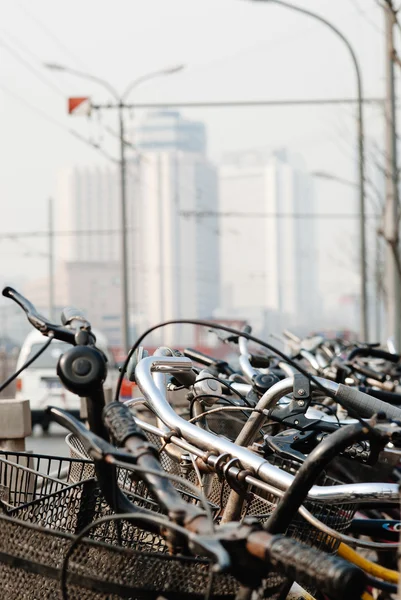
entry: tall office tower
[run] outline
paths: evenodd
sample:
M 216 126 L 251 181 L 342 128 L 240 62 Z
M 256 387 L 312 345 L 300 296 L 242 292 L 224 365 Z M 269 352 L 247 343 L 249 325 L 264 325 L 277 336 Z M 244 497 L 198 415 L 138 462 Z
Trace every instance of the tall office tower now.
M 222 307 L 227 314 L 258 308 L 271 314 L 272 318 L 267 327 L 276 331 L 284 325 L 309 328 L 314 326 L 317 321 L 318 302 L 315 228 L 313 192 L 311 180 L 303 167 L 288 158 L 284 151 L 268 155 L 257 153 L 243 153 L 230 156 L 220 170 L 221 240 Z
M 217 211 L 217 180 L 215 168 L 201 156 L 179 151 L 164 152 L 148 152 L 141 168 L 140 194 L 141 230 L 138 237 L 139 245 L 137 250 L 138 264 L 133 270 L 137 275 L 138 318 L 148 325 L 167 320 L 186 317 L 199 318 L 210 317 L 219 303 L 219 248 L 217 216 L 205 217 L 194 214 L 212 210 Z M 191 342 L 193 338 L 193 327 L 175 325 L 154 336 L 155 341 L 177 345 Z
M 58 190 L 56 202 L 56 230 L 66 232 L 60 238 L 58 245 L 58 251 L 62 260 L 84 262 L 97 261 L 116 261 L 119 257 L 119 248 L 117 231 L 120 226 L 119 184 L 118 174 L 114 168 L 100 167 L 75 167 L 61 170 L 58 181 Z
M 179 150 L 183 152 L 196 153 L 206 156 L 207 142 L 206 126 L 201 122 L 188 120 L 182 117 L 179 112 L 173 111 L 158 111 L 149 113 L 146 117 L 133 132 L 133 142 L 136 147 L 143 151 L 171 151 Z
M 135 270 L 137 277 L 137 307 L 138 322 L 142 321 L 148 325 L 165 320 L 187 317 L 200 318 L 210 317 L 219 303 L 219 232 L 217 215 L 202 216 L 204 212 L 218 211 L 218 190 L 216 169 L 206 158 L 207 137 L 205 125 L 200 122 L 187 120 L 174 110 L 149 113 L 133 133 L 133 140 L 142 155 L 139 183 L 140 211 L 139 221 L 142 225 L 137 238 L 139 245 L 136 252 L 140 262 Z M 193 327 L 176 325 L 154 335 L 156 341 L 178 345 L 193 342 Z
M 176 319 L 184 316 L 196 318 L 209 317 L 219 303 L 219 253 L 217 216 L 197 216 L 193 213 L 216 211 L 218 203 L 216 170 L 205 157 L 206 143 L 205 127 L 202 123 L 186 121 L 177 113 L 150 114 L 136 130 L 138 153 L 134 159 L 127 158 L 127 218 L 131 338 L 146 327 L 164 319 Z M 88 313 L 99 315 L 98 327 L 116 338 L 116 332 L 121 326 L 121 272 L 120 268 L 121 236 L 119 171 L 107 168 L 76 168 L 66 170 L 60 175 L 58 200 L 56 204 L 57 230 L 72 232 L 61 237 L 58 246 L 58 257 L 71 266 L 66 270 L 60 269 L 59 279 L 68 271 L 81 288 L 80 296 Z M 102 287 L 102 301 L 108 312 L 101 316 L 95 306 L 100 300 L 92 285 L 86 285 L 92 263 L 96 279 L 100 277 L 102 262 L 108 285 Z M 180 327 L 164 331 L 157 339 L 163 341 L 168 339 L 176 345 L 185 340 L 191 341 L 192 329 Z

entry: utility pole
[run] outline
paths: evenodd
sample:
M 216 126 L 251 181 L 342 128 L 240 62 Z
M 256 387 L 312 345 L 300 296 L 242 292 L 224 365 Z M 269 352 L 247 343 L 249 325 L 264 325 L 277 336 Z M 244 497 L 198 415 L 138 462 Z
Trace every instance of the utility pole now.
M 54 323 L 55 319 L 54 290 L 55 290 L 54 271 L 54 223 L 53 202 L 53 198 L 49 198 L 48 203 L 48 261 L 49 259 L 48 266 L 49 270 L 48 274 L 49 284 L 49 317 Z
M 365 163 L 364 140 L 363 99 L 363 95 L 362 78 L 360 66 L 352 45 L 340 30 L 324 17 L 308 9 L 297 6 L 286 0 L 252 0 L 258 2 L 274 3 L 313 18 L 329 28 L 332 32 L 340 38 L 345 45 L 349 53 L 355 70 L 357 95 L 357 137 L 358 159 L 359 199 L 359 212 L 360 218 L 359 222 L 360 278 L 360 336 L 363 341 L 369 341 L 368 320 L 367 268 L 366 251 L 366 237 L 365 184 Z
M 386 60 L 385 134 L 386 160 L 386 199 L 384 215 L 384 237 L 386 241 L 385 256 L 385 271 L 387 327 L 387 337 L 393 337 L 397 351 L 401 351 L 401 304 L 399 258 L 399 217 L 397 179 L 398 181 L 397 162 L 396 117 L 395 96 L 394 61 L 394 35 L 395 11 L 392 0 L 386 0 L 384 5 L 385 17 L 386 50 L 385 54 Z
M 152 79 L 162 76 L 173 74 L 182 70 L 185 65 L 181 64 L 166 68 L 146 74 L 132 81 L 122 94 L 106 81 L 98 77 L 91 74 L 78 71 L 59 64 L 49 63 L 45 63 L 44 67 L 57 71 L 66 72 L 79 77 L 90 80 L 102 86 L 113 96 L 114 100 L 112 104 L 104 105 L 96 105 L 91 102 L 90 105 L 93 110 L 100 110 L 106 108 L 117 109 L 119 118 L 120 158 L 119 162 L 120 178 L 120 200 L 121 222 L 121 282 L 122 292 L 121 296 L 122 304 L 122 314 L 121 331 L 122 347 L 124 352 L 128 352 L 130 345 L 129 308 L 129 284 L 128 261 L 128 244 L 127 239 L 128 235 L 127 212 L 126 160 L 125 151 L 127 142 L 126 142 L 124 130 L 124 111 L 128 106 L 126 101 L 129 94 L 140 85 Z
M 121 224 L 123 235 L 121 235 L 121 251 L 122 271 L 123 275 L 121 283 L 122 287 L 122 320 L 123 342 L 123 348 L 124 352 L 128 352 L 130 343 L 130 337 L 129 333 L 130 329 L 129 316 L 128 269 L 128 255 L 127 232 L 127 205 L 126 166 L 125 145 L 124 112 L 124 106 L 123 101 L 119 101 L 119 109 L 120 153 L 120 182 L 121 204 Z

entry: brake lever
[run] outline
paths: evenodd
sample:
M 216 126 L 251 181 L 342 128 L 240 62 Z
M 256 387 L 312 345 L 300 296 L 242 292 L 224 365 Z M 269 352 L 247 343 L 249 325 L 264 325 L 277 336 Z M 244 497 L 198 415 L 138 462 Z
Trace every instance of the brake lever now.
M 7 285 L 2 292 L 3 296 L 11 299 L 19 305 L 25 312 L 30 323 L 45 336 L 49 336 L 50 332 L 54 334 L 54 338 L 75 345 L 75 335 L 73 331 L 65 327 L 53 324 L 49 322 L 41 315 L 37 311 L 32 303 L 13 288 Z

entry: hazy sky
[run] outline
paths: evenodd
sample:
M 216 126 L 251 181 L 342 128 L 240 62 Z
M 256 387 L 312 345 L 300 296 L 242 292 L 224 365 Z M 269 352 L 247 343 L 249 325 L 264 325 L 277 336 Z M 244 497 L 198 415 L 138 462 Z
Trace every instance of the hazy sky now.
M 67 3 L 44 0 L 0 0 L 0 132 L 1 166 L 0 189 L 1 207 L 0 232 L 43 230 L 47 227 L 46 205 L 48 196 L 56 194 L 57 173 L 63 166 L 83 164 L 90 165 L 106 163 L 100 154 L 74 138 L 66 129 L 72 128 L 84 136 L 100 142 L 106 151 L 116 156 L 116 140 L 104 131 L 105 126 L 116 127 L 114 114 L 95 115 L 91 120 L 66 115 L 66 98 L 70 95 L 91 95 L 95 101 L 109 100 L 107 94 L 95 84 L 66 75 L 45 71 L 41 62 L 57 62 L 98 75 L 122 91 L 131 80 L 145 73 L 176 63 L 186 63 L 185 72 L 149 83 L 136 91 L 131 100 L 146 101 L 355 97 L 355 74 L 345 45 L 323 25 L 309 18 L 273 4 L 240 0 L 71 0 Z M 326 171 L 349 180 L 356 180 L 354 106 L 327 107 L 214 109 L 183 109 L 184 116 L 204 120 L 208 127 L 210 157 L 217 162 L 226 152 L 245 149 L 285 147 L 302 155 L 309 171 Z M 318 12 L 340 28 L 353 44 L 362 68 L 365 96 L 380 97 L 384 91 L 384 47 L 382 10 L 374 0 L 293 0 L 295 4 Z M 352 235 L 352 222 L 322 220 L 319 224 L 320 261 L 322 288 L 328 295 L 337 293 L 342 268 L 346 274 L 342 280 L 345 293 L 355 288 L 357 267 L 352 265 L 349 257 L 357 254 L 357 238 Z M 2 281 L 13 281 L 46 273 L 46 259 L 37 255 L 46 250 L 46 242 L 27 239 L 18 243 L 0 239 Z M 318 212 L 354 211 L 356 205 L 355 190 L 337 183 L 316 181 Z M 367 137 L 382 146 L 383 118 L 378 106 L 365 109 Z M 142 113 L 128 114 L 132 127 Z

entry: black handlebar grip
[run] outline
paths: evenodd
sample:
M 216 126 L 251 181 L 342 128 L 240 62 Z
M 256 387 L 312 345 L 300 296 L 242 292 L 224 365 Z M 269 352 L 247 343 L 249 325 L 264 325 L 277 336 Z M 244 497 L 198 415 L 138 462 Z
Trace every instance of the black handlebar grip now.
M 349 353 L 347 360 L 350 361 L 357 356 L 366 357 L 378 358 L 395 363 L 397 363 L 400 359 L 400 355 L 396 354 L 383 350 L 375 348 L 367 347 L 369 348 L 356 348 Z
M 106 427 L 109 431 L 114 439 L 117 446 L 119 447 L 123 447 L 127 439 L 134 436 L 147 441 L 147 439 L 142 429 L 138 426 L 131 413 L 128 407 L 119 402 L 112 402 L 114 403 L 107 404 L 103 410 L 103 421 Z
M 85 316 L 82 311 L 76 308 L 71 306 L 66 306 L 63 310 L 61 314 L 61 321 L 64 326 L 72 325 L 72 322 L 76 320 L 80 322 L 81 326 L 90 326 Z
M 401 409 L 395 406 L 389 404 L 362 392 L 354 388 L 351 388 L 340 383 L 335 394 L 336 399 L 338 399 L 341 405 L 351 412 L 355 413 L 360 417 L 368 418 L 378 413 L 384 413 L 387 418 L 401 421 Z
M 200 351 L 192 348 L 186 348 L 183 352 L 184 355 L 189 358 L 195 362 L 202 364 L 206 366 L 211 366 L 218 362 L 216 359 L 208 355 L 207 355 Z
M 320 591 L 332 598 L 344 600 L 354 600 L 361 597 L 367 584 L 367 578 L 364 572 L 358 567 L 336 556 L 328 555 L 295 540 L 281 535 L 274 535 L 266 546 L 266 558 L 278 571 L 282 572 L 292 580 L 296 581 L 305 586 L 317 587 Z
M 251 354 L 250 357 L 250 361 L 251 365 L 255 368 L 269 368 L 271 362 L 269 357 L 268 356 L 260 355 L 255 355 Z
M 381 382 L 384 382 L 386 378 L 386 374 L 377 371 L 365 365 L 362 365 L 354 363 L 352 365 L 352 369 L 356 372 L 361 374 L 368 378 L 374 379 Z
M 368 387 L 361 390 L 376 398 L 392 405 L 401 406 L 401 394 L 397 394 L 397 393 L 380 390 L 375 389 L 370 387 Z
M 196 380 L 197 374 L 194 370 L 190 369 L 192 370 L 180 373 L 176 373 L 175 372 L 174 377 L 178 382 L 180 384 L 186 388 L 190 387 L 194 384 Z

